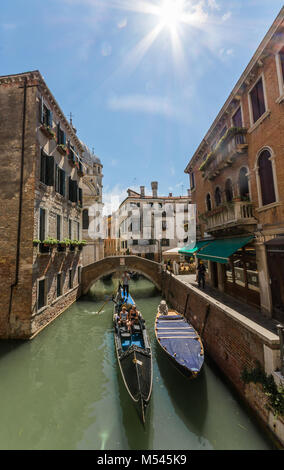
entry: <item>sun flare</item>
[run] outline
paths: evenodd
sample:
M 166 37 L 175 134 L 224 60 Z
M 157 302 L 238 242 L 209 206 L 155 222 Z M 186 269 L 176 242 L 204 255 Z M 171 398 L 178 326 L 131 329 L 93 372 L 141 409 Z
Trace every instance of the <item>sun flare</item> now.
M 162 0 L 162 1 L 158 8 L 157 15 L 159 19 L 159 23 L 162 28 L 168 28 L 170 31 L 175 32 L 180 24 L 183 20 L 184 16 L 184 0 Z

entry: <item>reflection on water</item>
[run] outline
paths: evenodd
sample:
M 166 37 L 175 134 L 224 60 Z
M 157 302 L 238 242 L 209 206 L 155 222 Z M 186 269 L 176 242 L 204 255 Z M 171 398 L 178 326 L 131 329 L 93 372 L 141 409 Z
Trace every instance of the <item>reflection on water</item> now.
M 190 381 L 182 376 L 167 359 L 156 343 L 154 332 L 154 317 L 160 297 L 148 280 L 132 281 L 130 288 L 139 308 L 143 312 L 153 348 L 153 394 L 147 413 L 147 422 L 144 428 L 137 412 L 124 388 L 116 361 L 112 328 L 112 302 L 107 302 L 100 315 L 96 314 L 115 285 L 113 279 L 106 283 L 99 282 L 93 289 L 94 301 L 91 297 L 79 300 L 31 342 L 0 342 L 0 395 L 1 409 L 0 432 L 0 449 L 7 449 L 212 449 L 272 449 L 272 445 L 263 435 L 247 413 L 240 405 L 217 373 L 207 363 L 198 379 Z

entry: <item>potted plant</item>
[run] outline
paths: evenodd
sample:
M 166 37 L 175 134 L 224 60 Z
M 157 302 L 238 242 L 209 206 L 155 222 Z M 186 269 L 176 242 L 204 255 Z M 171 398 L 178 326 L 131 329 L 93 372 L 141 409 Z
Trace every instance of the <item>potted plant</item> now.
M 54 238 L 50 237 L 49 237 L 43 241 L 43 245 L 46 247 L 48 246 L 52 248 L 56 246 L 58 244 L 58 240 Z
M 84 240 L 80 240 L 82 241 L 79 241 L 78 245 L 78 249 L 81 250 L 82 250 L 84 246 L 85 246 L 87 242 Z
M 36 247 L 42 242 L 38 239 L 34 239 L 33 242 L 33 246 Z
M 58 251 L 65 251 L 66 249 L 66 247 L 70 246 L 71 242 L 71 240 L 67 238 L 63 238 L 65 239 L 58 241 L 57 247 Z
M 63 144 L 57 144 L 57 147 L 56 147 L 59 152 L 63 155 L 66 155 L 67 153 L 67 146 Z
M 56 136 L 54 132 L 51 127 L 45 124 L 42 124 L 40 128 L 42 132 L 46 135 L 46 137 L 54 139 L 56 139 Z

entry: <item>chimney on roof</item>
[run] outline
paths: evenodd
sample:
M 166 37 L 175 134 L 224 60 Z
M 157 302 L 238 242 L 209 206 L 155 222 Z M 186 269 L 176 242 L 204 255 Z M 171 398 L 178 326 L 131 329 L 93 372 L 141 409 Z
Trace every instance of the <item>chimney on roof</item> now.
M 169 197 L 172 197 L 173 195 L 173 193 L 169 193 Z
M 157 198 L 158 196 L 157 192 L 158 190 L 158 182 L 151 182 L 152 192 L 152 194 L 153 198 Z
M 140 193 L 141 197 L 145 197 L 145 186 L 140 186 Z

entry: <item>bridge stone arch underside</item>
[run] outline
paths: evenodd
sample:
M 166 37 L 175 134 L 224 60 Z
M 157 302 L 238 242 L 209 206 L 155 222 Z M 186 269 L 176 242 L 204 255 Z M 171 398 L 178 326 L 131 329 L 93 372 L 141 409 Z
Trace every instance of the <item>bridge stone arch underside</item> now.
M 81 281 L 82 289 L 82 294 L 87 294 L 93 284 L 103 276 L 116 272 L 121 271 L 122 274 L 125 271 L 133 271 L 143 275 L 151 281 L 160 290 L 162 290 L 162 270 L 160 264 L 137 256 L 114 256 L 112 257 L 107 257 L 97 262 L 82 268 L 82 277 Z

